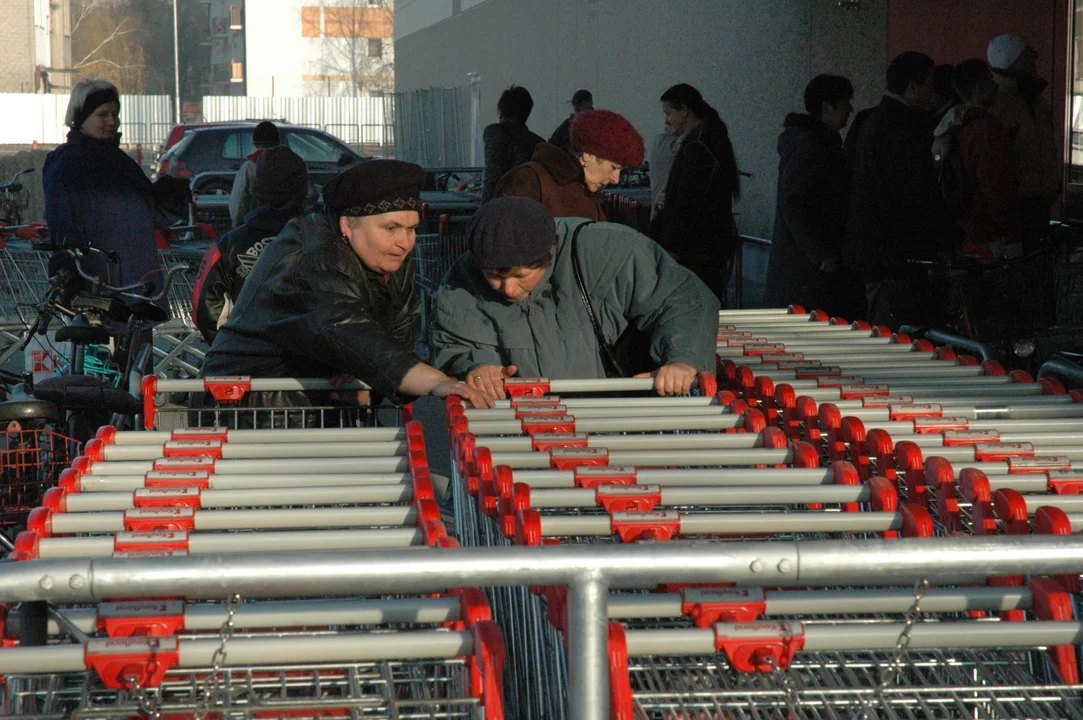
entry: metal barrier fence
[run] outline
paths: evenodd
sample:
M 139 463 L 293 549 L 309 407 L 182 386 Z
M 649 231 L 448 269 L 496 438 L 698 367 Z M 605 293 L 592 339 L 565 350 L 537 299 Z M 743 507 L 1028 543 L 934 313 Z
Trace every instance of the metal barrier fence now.
M 464 148 L 464 130 L 461 92 L 459 88 L 433 88 L 395 94 L 393 116 L 395 131 L 397 158 L 427 167 L 456 167 L 470 164 Z

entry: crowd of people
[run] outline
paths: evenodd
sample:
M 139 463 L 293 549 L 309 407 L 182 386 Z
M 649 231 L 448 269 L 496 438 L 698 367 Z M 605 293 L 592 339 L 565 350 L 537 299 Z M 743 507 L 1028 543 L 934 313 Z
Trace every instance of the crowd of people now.
M 508 87 L 497 103 L 499 121 L 485 129 L 484 200 L 468 228 L 468 248 L 437 290 L 426 338 L 432 363 L 417 355 L 421 309 L 413 253 L 426 174 L 418 165 L 392 160 L 365 160 L 324 186 L 322 207 L 314 210 L 304 160 L 278 142 L 278 129 L 268 121 L 254 128 L 256 150 L 237 174 L 230 206 L 235 228 L 212 244 L 203 260 L 193 298 L 193 320 L 209 345 L 205 374 L 263 377 L 330 377 L 336 386 L 356 377 L 371 389 L 347 399 L 361 404 L 429 395 L 458 395 L 483 408 L 504 395 L 503 379 L 517 375 L 555 377 L 651 376 L 658 394 L 687 394 L 698 371 L 713 371 L 718 309 L 723 306 L 736 247 L 732 204 L 740 195 L 740 173 L 727 125 L 695 87 L 678 83 L 658 98 L 667 129 L 650 144 L 652 217 L 647 235 L 608 221 L 599 191 L 619 182 L 622 168 L 642 166 L 648 149 L 636 128 L 618 112 L 594 108 L 592 93 L 580 89 L 572 98 L 573 111 L 546 142 L 526 126 L 534 103 L 525 87 Z M 788 115 L 779 138 L 777 209 L 764 298 L 771 307 L 797 303 L 890 325 L 925 322 L 936 313 L 921 261 L 960 250 L 986 258 L 1009 255 L 1045 232 L 1059 182 L 1049 111 L 1035 69 L 1035 52 L 1021 36 L 1008 34 L 991 41 L 987 58 L 939 68 L 924 53 L 902 52 L 888 66 L 886 91 L 879 105 L 857 114 L 843 143 L 855 89 L 846 77 L 820 74 L 804 89 L 805 112 Z M 177 221 L 188 197 L 186 184 L 166 176 L 152 184 L 119 147 L 119 92 L 105 81 L 82 81 L 74 87 L 68 111 L 69 141 L 48 156 L 44 175 L 50 231 L 60 245 L 91 244 L 123 254 L 121 282 L 150 281 L 160 276 L 152 229 Z M 253 401 L 288 406 L 311 403 L 310 397 L 286 393 Z
M 983 263 L 1018 256 L 1048 233 L 1051 207 L 1059 193 L 1062 172 L 1056 156 L 1050 108 L 1041 94 L 1047 83 L 1036 75 L 1036 52 L 1021 35 L 1008 33 L 989 42 L 987 59 L 973 58 L 954 66 L 936 66 L 932 58 L 920 52 L 903 52 L 888 64 L 886 91 L 879 105 L 856 114 L 843 144 L 840 135 L 852 111 L 853 88 L 847 78 L 825 75 L 813 79 L 804 92 L 806 114 L 789 115 L 779 141 L 780 159 L 776 219 L 765 286 L 765 304 L 776 306 L 794 303 L 818 307 L 845 317 L 862 316 L 875 323 L 895 327 L 902 323 L 932 326 L 943 319 L 945 290 L 930 273 L 928 263 L 963 254 Z

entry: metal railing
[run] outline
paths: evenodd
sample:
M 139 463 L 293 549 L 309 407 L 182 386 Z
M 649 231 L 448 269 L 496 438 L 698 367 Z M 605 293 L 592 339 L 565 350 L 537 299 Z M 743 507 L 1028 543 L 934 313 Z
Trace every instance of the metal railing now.
M 603 720 L 610 715 L 607 614 L 609 588 L 646 588 L 665 582 L 731 582 L 763 586 L 881 585 L 917 581 L 962 583 L 994 575 L 1083 573 L 1083 535 L 1053 537 L 1031 536 L 939 538 L 935 539 L 730 543 L 700 543 L 684 545 L 600 545 L 449 549 L 436 555 L 427 549 L 399 549 L 392 551 L 252 554 L 149 558 L 45 560 L 0 564 L 0 602 L 42 601 L 80 603 L 119 597 L 181 597 L 189 599 L 221 598 L 235 594 L 248 598 L 306 597 L 433 592 L 461 586 L 506 586 L 563 585 L 569 588 L 568 617 L 569 717 L 584 720 Z

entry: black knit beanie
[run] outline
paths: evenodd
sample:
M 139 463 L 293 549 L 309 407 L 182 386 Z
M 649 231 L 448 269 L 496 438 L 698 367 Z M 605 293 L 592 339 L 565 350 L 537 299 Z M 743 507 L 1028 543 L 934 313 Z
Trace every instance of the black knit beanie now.
M 531 199 L 520 197 L 502 197 L 485 202 L 476 212 L 468 229 L 468 241 L 474 259 L 484 269 L 505 268 L 533 264 L 543 259 L 555 243 L 556 235 L 555 221 L 549 211 L 541 204 Z
M 263 150 L 256 164 L 256 173 L 253 185 L 253 194 L 256 205 L 269 204 L 276 207 L 281 207 L 293 202 L 302 203 L 307 195 L 308 187 L 307 168 L 302 158 L 286 146 L 277 146 Z

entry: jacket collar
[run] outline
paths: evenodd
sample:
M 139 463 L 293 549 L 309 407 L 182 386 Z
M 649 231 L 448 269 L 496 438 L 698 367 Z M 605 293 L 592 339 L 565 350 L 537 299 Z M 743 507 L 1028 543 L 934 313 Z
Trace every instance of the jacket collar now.
M 1020 95 L 1028 102 L 1033 102 L 1045 89 L 1049 82 L 1041 78 L 1026 76 L 1017 76 L 998 69 L 993 69 L 992 74 L 1002 93 L 1016 94 Z
M 121 138 L 121 134 L 117 133 L 115 137 L 107 139 L 94 138 L 78 129 L 70 129 L 67 135 L 67 141 L 74 145 L 80 145 L 92 148 L 96 147 L 105 148 L 119 148 Z
M 302 210 L 296 203 L 283 207 L 276 207 L 269 204 L 262 204 L 255 207 L 244 216 L 244 224 L 256 232 L 278 232 L 289 220 L 302 214 Z
M 564 186 L 577 182 L 585 185 L 585 179 L 582 167 L 573 154 L 552 144 L 546 142 L 536 145 L 532 159 L 546 169 L 558 186 Z

